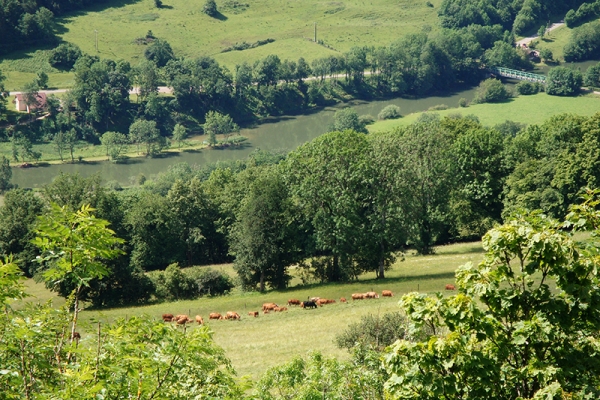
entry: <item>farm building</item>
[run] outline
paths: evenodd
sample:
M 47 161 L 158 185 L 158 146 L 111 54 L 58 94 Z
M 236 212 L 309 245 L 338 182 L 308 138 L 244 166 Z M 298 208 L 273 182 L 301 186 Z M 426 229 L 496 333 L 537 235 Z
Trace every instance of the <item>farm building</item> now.
M 46 105 L 46 93 L 38 93 L 36 96 L 36 103 L 28 105 L 23 94 L 20 93 L 15 95 L 15 99 L 14 101 L 17 111 L 22 111 L 31 112 L 39 109 L 43 109 Z

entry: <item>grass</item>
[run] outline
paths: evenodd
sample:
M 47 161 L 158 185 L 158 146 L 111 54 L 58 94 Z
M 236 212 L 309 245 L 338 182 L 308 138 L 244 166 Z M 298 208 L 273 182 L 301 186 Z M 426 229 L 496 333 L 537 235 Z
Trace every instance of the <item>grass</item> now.
M 268 368 L 289 361 L 291 357 L 315 350 L 343 359 L 348 357 L 348 352 L 336 348 L 334 338 L 351 323 L 359 321 L 361 316 L 371 313 L 384 313 L 398 310 L 398 301 L 401 295 L 416 290 L 426 293 L 443 291 L 445 284 L 454 282 L 454 272 L 457 267 L 469 261 L 478 262 L 483 256 L 480 242 L 441 246 L 436 249 L 436 255 L 418 256 L 409 253 L 403 261 L 396 262 L 388 272 L 386 280 L 376 280 L 373 273 L 362 275 L 359 281 L 345 284 L 319 284 L 299 286 L 297 278 L 292 282 L 294 286 L 284 291 L 272 291 L 265 294 L 235 291 L 228 296 L 124 308 L 101 310 L 86 310 L 81 314 L 82 332 L 94 330 L 89 324 L 97 320 L 108 322 L 121 318 L 146 314 L 151 318 L 159 319 L 162 313 L 201 315 L 206 318 L 210 312 L 237 311 L 242 317 L 241 321 L 214 321 L 208 322 L 215 335 L 215 341 L 224 348 L 240 376 L 249 375 L 256 379 Z M 352 293 L 373 290 L 380 292 L 385 289 L 393 290 L 395 297 L 333 304 L 310 311 L 291 306 L 288 312 L 263 315 L 255 319 L 247 316 L 247 312 L 259 310 L 264 302 L 275 302 L 281 305 L 291 298 L 304 299 L 311 295 L 337 299 L 343 296 L 349 298 Z M 55 296 L 44 289 L 43 285 L 28 281 L 27 286 L 36 296 L 36 301 L 44 301 Z M 212 267 L 233 274 L 232 265 Z
M 432 0 L 434 7 L 428 7 L 423 0 L 358 0 L 336 1 L 304 0 L 299 2 L 284 0 L 239 0 L 236 4 L 248 4 L 248 7 L 234 7 L 236 1 L 222 0 L 216 2 L 222 13 L 220 18 L 211 18 L 201 12 L 203 2 L 191 2 L 184 0 L 166 0 L 162 9 L 156 9 L 152 0 L 110 0 L 106 2 L 56 19 L 60 39 L 79 45 L 84 52 L 106 58 L 127 60 L 135 64 L 142 59 L 145 46 L 135 44 L 134 40 L 152 30 L 154 36 L 168 40 L 177 56 L 196 57 L 203 55 L 213 56 L 231 70 L 244 61 L 251 63 L 269 54 L 277 54 L 281 58 L 297 59 L 302 56 L 309 61 L 330 54 L 346 51 L 355 46 L 387 45 L 406 34 L 420 32 L 426 24 L 436 30 L 438 8 L 443 0 Z M 0 62 L 0 70 L 9 76 L 7 87 L 13 91 L 32 80 L 36 72 L 43 67 L 49 75 L 51 85 L 65 87 L 72 79 L 71 75 L 52 69 L 47 62 L 48 49 L 11 53 Z M 268 38 L 276 39 L 274 43 L 249 50 L 219 53 L 223 49 L 243 40 L 249 43 Z M 317 37 L 334 50 L 312 42 L 315 21 L 317 25 Z M 94 48 L 97 29 L 98 51 Z
M 492 103 L 472 105 L 466 108 L 453 108 L 435 112 L 442 117 L 452 114 L 460 113 L 464 116 L 470 114 L 477 116 L 482 124 L 486 126 L 492 126 L 509 120 L 529 124 L 538 124 L 559 113 L 571 113 L 590 116 L 600 111 L 600 97 L 592 95 L 573 97 L 566 97 L 550 96 L 544 93 L 530 96 L 520 96 L 503 103 Z M 405 126 L 415 122 L 422 113 L 412 113 L 400 119 L 379 121 L 367 127 L 370 132 L 388 131 L 400 126 Z

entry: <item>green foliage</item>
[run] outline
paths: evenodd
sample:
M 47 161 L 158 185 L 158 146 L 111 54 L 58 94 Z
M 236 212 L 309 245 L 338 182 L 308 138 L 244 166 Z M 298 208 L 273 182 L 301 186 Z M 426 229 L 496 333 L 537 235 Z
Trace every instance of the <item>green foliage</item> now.
M 36 271 L 39 265 L 34 261 L 37 254 L 39 254 L 31 241 L 34 237 L 34 228 L 38 216 L 42 214 L 44 208 L 41 199 L 32 192 L 21 189 L 15 189 L 7 192 L 4 197 L 4 203 L 0 210 L 0 253 L 5 257 L 12 255 L 27 276 L 32 276 Z
M 216 134 L 226 135 L 226 139 L 231 133 L 239 131 L 239 127 L 233 120 L 229 115 L 225 115 L 215 111 L 209 111 L 205 117 L 204 131 L 209 137 L 209 144 L 214 147 L 217 143 Z
M 552 61 L 554 56 L 551 50 L 547 48 L 544 48 L 540 50 L 540 56 L 543 61 L 546 62 Z
M 400 111 L 400 107 L 399 107 L 395 105 L 389 105 L 385 107 L 384 107 L 378 115 L 377 117 L 379 120 L 392 119 L 396 119 L 401 117 Z
M 520 215 L 486 234 L 482 240 L 487 257 L 478 265 L 466 264 L 458 269 L 456 274 L 459 294 L 448 297 L 411 293 L 402 298 L 401 305 L 409 319 L 409 333 L 422 335 L 425 327 L 433 328 L 427 340 L 415 343 L 404 340 L 397 342 L 386 356 L 385 365 L 391 376 L 385 385 L 394 398 L 410 399 L 469 398 L 523 399 L 542 398 L 542 393 L 562 396 L 570 392 L 575 398 L 597 397 L 600 363 L 594 351 L 598 344 L 594 334 L 599 329 L 598 306 L 597 242 L 579 243 L 562 227 L 594 227 L 598 217 L 594 201 L 589 196 L 583 206 L 575 208 L 564 224 L 537 213 Z
M 569 62 L 582 61 L 592 59 L 597 59 L 600 54 L 600 21 L 595 21 L 573 29 L 569 42 L 564 46 L 564 59 Z
M 344 398 L 384 400 L 383 381 L 384 374 L 374 356 L 364 366 L 351 363 L 344 363 L 316 352 L 308 355 L 307 359 L 297 357 L 285 364 L 268 370 L 256 385 L 256 399 L 271 400 L 282 398 L 297 400 L 306 399 L 317 399 L 331 400 Z
M 600 87 L 600 63 L 589 67 L 586 72 L 584 78 L 584 85 L 589 86 L 587 87 L 595 88 Z
M 387 347 L 391 345 L 398 340 L 406 338 L 406 332 L 407 320 L 405 316 L 398 312 L 382 314 L 382 316 L 370 314 L 362 316 L 360 322 L 356 323 L 350 324 L 346 330 L 340 334 L 336 336 L 336 345 L 340 348 L 344 348 L 350 351 L 357 345 L 364 348 L 372 348 L 378 351 L 383 351 Z
M 188 299 L 194 299 L 206 295 L 222 295 L 228 293 L 234 286 L 230 277 L 226 274 L 208 268 L 195 268 L 183 270 L 176 263 L 168 266 L 165 271 L 155 272 L 149 274 L 155 289 L 154 294 L 156 298 L 161 301 L 172 301 Z
M 172 49 L 169 43 L 165 40 L 157 38 L 148 46 L 144 52 L 144 56 L 147 60 L 152 61 L 159 67 L 164 67 L 170 60 L 174 58 L 174 54 Z
M 567 27 L 572 28 L 576 27 L 582 23 L 594 18 L 600 15 L 600 2 L 594 1 L 595 2 L 585 3 L 581 4 L 577 10 L 573 9 L 569 10 L 565 16 L 564 20 Z
M 218 13 L 218 11 L 217 6 L 215 0 L 206 0 L 201 11 L 205 14 L 212 17 L 216 17 Z
M 45 200 L 49 203 L 55 203 L 61 206 L 67 206 L 72 210 L 80 209 L 83 205 L 88 204 L 95 208 L 99 206 L 99 202 L 104 194 L 104 189 L 102 188 L 100 175 L 96 174 L 86 178 L 83 177 L 78 174 L 71 174 L 61 173 L 49 184 L 45 186 L 42 192 Z
M 352 108 L 348 107 L 343 109 L 336 111 L 334 117 L 334 122 L 331 128 L 331 131 L 337 131 L 341 132 L 347 130 L 352 130 L 356 132 L 364 133 L 368 133 L 364 124 L 360 124 L 358 113 Z
M 186 127 L 180 124 L 176 124 L 173 130 L 172 137 L 172 139 L 178 143 L 178 144 L 180 148 L 182 143 L 187 137 L 187 132 Z
M 531 95 L 539 93 L 543 88 L 543 85 L 536 82 L 522 81 L 520 81 L 515 87 L 515 89 L 519 95 Z
M 127 138 L 123 133 L 109 131 L 104 133 L 100 139 L 101 143 L 106 147 L 106 154 L 114 161 L 120 159 L 122 154 L 129 142 Z
M 480 83 L 478 87 L 474 98 L 472 103 L 493 103 L 505 101 L 512 97 L 510 90 L 497 79 L 488 79 Z
M 502 67 L 515 69 L 519 70 L 524 69 L 531 69 L 533 66 L 525 54 L 520 50 L 516 49 L 510 44 L 503 41 L 498 41 L 494 43 L 493 48 L 486 50 L 484 56 L 484 60 L 487 67 Z
M 138 151 L 140 143 L 141 144 L 145 145 L 146 151 L 146 156 L 154 157 L 161 153 L 161 152 L 167 145 L 166 139 L 161 135 L 159 130 L 156 126 L 156 122 L 142 119 L 139 119 L 132 124 L 129 129 L 129 134 L 130 140 L 138 145 Z
M 582 85 L 583 78 L 580 71 L 564 67 L 554 67 L 548 73 L 546 87 L 546 91 L 549 95 L 566 96 L 573 96 L 578 94 Z
M 0 160 L 0 193 L 4 193 L 7 190 L 11 188 L 10 181 L 12 177 L 12 170 L 10 166 L 10 161 L 6 157 L 2 156 Z

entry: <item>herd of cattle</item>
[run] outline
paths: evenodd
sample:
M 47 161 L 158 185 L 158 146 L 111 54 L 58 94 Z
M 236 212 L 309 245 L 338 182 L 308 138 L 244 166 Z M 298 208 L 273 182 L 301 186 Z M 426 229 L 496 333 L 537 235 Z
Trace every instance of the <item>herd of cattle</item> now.
M 313 297 L 306 301 L 301 301 L 297 299 L 288 299 L 287 306 L 298 306 L 305 309 L 315 309 L 324 305 L 336 303 L 336 300 L 317 297 Z M 178 325 L 183 325 L 195 322 L 200 325 L 204 324 L 204 320 L 200 315 L 196 315 L 194 321 L 186 314 L 175 315 L 166 313 L 162 315 L 163 322 L 174 322 Z M 241 315 L 233 311 L 229 311 L 223 315 L 219 313 L 209 313 L 209 320 L 241 320 Z M 284 306 L 280 306 L 275 303 L 264 303 L 262 307 L 263 314 L 268 314 L 272 312 L 283 312 L 289 309 Z M 351 295 L 351 300 L 376 299 L 380 297 L 378 293 L 372 291 L 364 293 L 355 293 Z M 393 297 L 392 291 L 388 290 L 382 290 L 381 297 Z M 255 318 L 259 316 L 259 311 L 249 311 L 248 315 Z M 347 303 L 346 298 L 340 297 L 340 303 Z
M 336 300 L 317 297 L 313 297 L 306 301 L 301 301 L 297 299 L 288 299 L 287 306 L 298 306 L 305 309 L 315 309 L 324 305 L 329 304 L 336 303 Z M 183 325 L 195 322 L 201 326 L 204 322 L 203 318 L 199 315 L 196 315 L 194 321 L 187 315 L 183 314 L 179 315 L 167 314 L 163 314 L 162 318 L 164 322 L 174 322 L 178 325 Z M 241 320 L 241 315 L 233 311 L 228 311 L 223 315 L 219 313 L 209 313 L 209 320 Z M 263 314 L 268 314 L 272 312 L 283 312 L 288 310 L 286 306 L 281 307 L 275 303 L 264 303 L 262 307 Z M 355 293 L 351 295 L 351 300 L 377 299 L 380 297 L 377 292 L 371 291 L 364 293 Z M 380 293 L 382 297 L 393 297 L 392 291 L 388 290 L 384 290 Z M 259 311 L 249 311 L 248 315 L 255 318 L 259 316 Z M 448 283 L 445 287 L 446 290 L 456 290 L 455 286 Z M 347 303 L 346 298 L 340 297 L 340 303 Z

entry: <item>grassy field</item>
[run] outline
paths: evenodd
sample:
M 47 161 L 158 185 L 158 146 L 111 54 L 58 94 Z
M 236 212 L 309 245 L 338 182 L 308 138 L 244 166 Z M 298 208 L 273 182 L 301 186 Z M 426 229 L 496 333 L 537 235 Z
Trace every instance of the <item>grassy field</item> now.
M 240 292 L 236 290 L 228 296 L 137 307 L 110 309 L 101 311 L 91 310 L 82 312 L 82 330 L 94 331 L 88 324 L 97 320 L 109 322 L 121 317 L 145 315 L 159 320 L 162 313 L 184 313 L 193 316 L 199 314 L 206 318 L 210 312 L 236 311 L 242 315 L 241 321 L 212 321 L 208 323 L 214 332 L 216 342 L 223 347 L 240 376 L 247 375 L 257 378 L 268 368 L 285 362 L 295 355 L 303 355 L 312 350 L 319 350 L 326 354 L 342 358 L 348 358 L 347 352 L 336 347 L 334 343 L 335 336 L 352 323 L 359 321 L 362 315 L 398 311 L 398 301 L 401 295 L 413 291 L 429 293 L 443 290 L 446 283 L 454 283 L 454 272 L 457 267 L 469 261 L 478 262 L 483 256 L 480 242 L 475 242 L 437 247 L 435 255 L 425 256 L 407 255 L 404 261 L 397 261 L 387 274 L 387 278 L 381 281 L 375 280 L 374 274 L 366 274 L 356 282 L 345 284 L 332 284 L 295 286 L 285 291 L 272 291 L 265 294 Z M 291 306 L 288 312 L 263 315 L 255 319 L 247 316 L 247 312 L 259 310 L 264 302 L 286 303 L 289 298 L 306 299 L 309 295 L 337 299 L 343 296 L 349 298 L 352 293 L 373 290 L 380 292 L 384 289 L 392 290 L 396 297 L 332 304 L 312 311 Z M 32 301 L 44 301 L 54 296 L 40 284 L 28 280 L 28 290 L 37 296 Z M 233 275 L 232 265 L 213 266 Z M 61 304 L 63 300 L 55 298 L 54 304 Z M 296 278 L 291 285 L 300 283 Z
M 434 29 L 437 25 L 437 10 L 442 0 L 430 0 L 434 7 L 429 7 L 422 0 L 367 0 L 330 1 L 312 0 L 295 1 L 283 0 L 257 0 L 250 2 L 243 0 L 216 0 L 221 14 L 218 18 L 212 18 L 200 12 L 205 1 L 165 0 L 163 8 L 156 9 L 152 0 L 110 0 L 96 6 L 58 18 L 57 30 L 62 40 L 76 44 L 87 53 L 113 59 L 125 59 L 135 64 L 142 58 L 146 46 L 133 43 L 136 38 L 144 37 L 150 29 L 156 37 L 168 40 L 177 56 L 195 57 L 203 55 L 211 55 L 231 69 L 244 61 L 251 63 L 269 54 L 276 54 L 283 59 L 296 59 L 303 57 L 309 60 L 348 50 L 354 46 L 386 45 L 409 33 L 420 32 L 426 24 Z M 0 69 L 8 76 L 7 85 L 8 90 L 16 90 L 33 79 L 37 71 L 42 70 L 49 74 L 51 86 L 64 87 L 72 83 L 72 75 L 54 69 L 47 64 L 48 50 L 43 49 L 35 51 L 19 52 L 9 55 L 0 62 Z M 225 48 L 244 41 L 250 43 L 268 38 L 276 39 L 273 43 L 248 50 L 219 53 Z M 314 36 L 314 23 L 317 23 L 317 35 L 328 47 L 310 41 Z M 95 47 L 96 30 L 98 39 L 98 52 Z
M 483 104 L 472 105 L 466 108 L 454 108 L 435 112 L 442 117 L 452 114 L 460 113 L 464 116 L 470 114 L 477 116 L 483 125 L 490 126 L 509 120 L 529 124 L 540 124 L 552 116 L 561 113 L 571 113 L 589 116 L 600 111 L 600 96 L 588 95 L 576 97 L 566 97 L 550 96 L 544 93 L 531 96 L 519 96 L 505 103 Z M 413 113 L 399 119 L 380 121 L 367 127 L 370 132 L 387 131 L 399 126 L 406 126 L 416 121 L 422 113 Z

